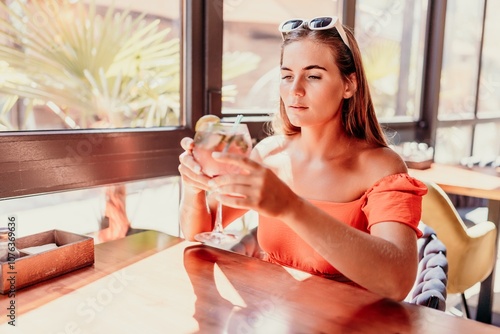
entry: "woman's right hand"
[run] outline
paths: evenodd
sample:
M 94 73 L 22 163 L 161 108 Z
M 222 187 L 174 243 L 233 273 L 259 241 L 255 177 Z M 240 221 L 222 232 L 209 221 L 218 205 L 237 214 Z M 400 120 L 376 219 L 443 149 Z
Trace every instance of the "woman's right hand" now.
M 185 150 L 179 157 L 180 164 L 179 164 L 178 168 L 184 185 L 190 187 L 194 190 L 203 191 L 207 191 L 211 188 L 207 185 L 210 178 L 201 172 L 201 167 L 194 158 L 192 153 L 194 145 L 193 139 L 188 137 L 184 137 L 180 143 L 181 147 Z

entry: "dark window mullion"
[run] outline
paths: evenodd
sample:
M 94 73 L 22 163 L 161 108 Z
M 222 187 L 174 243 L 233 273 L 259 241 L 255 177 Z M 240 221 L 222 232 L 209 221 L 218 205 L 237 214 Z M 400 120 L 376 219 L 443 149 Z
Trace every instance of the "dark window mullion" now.
M 206 42 L 204 33 L 206 20 L 204 6 L 204 1 L 194 0 L 181 1 L 183 5 L 182 14 L 182 33 L 181 37 L 182 43 L 182 53 L 181 58 L 183 74 L 182 78 L 182 106 L 186 118 L 185 123 L 188 128 L 193 129 L 195 122 L 206 112 L 206 102 L 205 98 L 206 94 L 205 77 L 205 46 Z
M 411 62 L 411 55 L 413 40 L 414 19 L 415 1 L 406 1 L 404 5 L 403 14 L 403 25 L 401 42 L 400 55 L 398 90 L 396 100 L 396 116 L 405 116 L 407 113 L 407 105 L 409 93 L 409 82 Z
M 223 71 L 223 43 L 224 27 L 223 4 L 223 0 L 205 0 L 205 16 L 206 20 L 205 27 L 205 43 L 206 47 L 205 54 L 205 64 L 206 68 L 205 72 L 206 94 L 206 113 L 214 114 L 222 118 L 222 91 L 223 81 L 222 77 Z M 259 140 L 268 135 L 264 131 L 265 123 L 260 121 L 252 121 L 252 117 L 247 117 L 245 121 L 253 138 Z
M 342 15 L 343 17 L 342 18 L 343 24 L 353 28 L 354 30 L 355 24 L 355 23 L 356 1 L 357 0 L 343 0 L 342 11 L 343 11 Z
M 484 42 L 486 19 L 487 0 L 484 0 L 483 15 L 482 23 L 481 28 L 481 33 L 479 50 L 478 57 L 477 79 L 476 88 L 475 100 L 474 111 L 474 115 L 477 120 L 478 110 L 481 79 L 482 64 L 483 52 Z
M 486 16 L 487 0 L 484 0 L 483 9 L 483 16 L 481 28 L 480 47 L 479 45 L 478 61 L 477 76 L 476 91 L 474 105 L 474 119 L 477 120 L 478 118 L 478 111 L 480 88 L 481 79 L 482 59 L 484 40 L 485 29 L 486 19 L 485 21 Z M 475 137 L 476 127 L 476 121 L 472 127 L 471 142 L 469 154 L 471 157 L 473 154 Z
M 443 52 L 446 14 L 447 0 L 441 1 L 430 1 L 428 5 L 428 11 L 426 35 L 426 45 L 424 53 L 424 70 L 422 84 L 422 91 L 420 107 L 420 120 L 418 124 L 416 140 L 420 142 L 426 142 L 431 146 L 435 146 L 436 134 L 438 122 L 439 97 Z
M 206 95 L 206 105 L 207 103 L 206 113 L 214 114 L 222 118 L 221 108 L 222 110 L 222 92 L 223 50 L 223 0 L 205 0 L 205 32 L 204 36 L 205 40 L 205 73 Z

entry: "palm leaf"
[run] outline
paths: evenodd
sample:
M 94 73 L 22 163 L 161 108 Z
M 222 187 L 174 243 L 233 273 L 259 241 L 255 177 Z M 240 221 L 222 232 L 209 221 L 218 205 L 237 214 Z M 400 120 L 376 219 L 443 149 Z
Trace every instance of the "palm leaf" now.
M 145 13 L 133 19 L 128 11 L 117 13 L 111 5 L 102 18 L 97 13 L 95 2 L 91 1 L 88 7 L 80 2 L 73 4 L 68 1 L 44 0 L 33 0 L 28 6 L 19 0 L 14 2 L 22 14 L 19 14 L 10 7 L 2 3 L 0 8 L 6 13 L 0 20 L 0 33 L 8 42 L 0 47 L 0 58 L 8 64 L 9 74 L 0 84 L 0 93 L 16 95 L 51 102 L 63 109 L 79 110 L 87 123 L 96 118 L 106 117 L 126 126 L 127 119 L 117 120 L 117 114 L 129 109 L 132 104 L 151 111 L 159 107 L 158 99 L 163 94 L 179 94 L 179 41 L 167 41 L 168 29 L 160 30 L 158 21 L 147 23 L 144 19 Z M 171 80 L 158 80 L 159 75 L 171 73 L 177 82 L 170 87 Z M 41 17 L 52 18 L 41 24 L 37 24 L 33 17 Z M 178 104 L 170 106 L 173 110 L 178 110 Z M 158 82 L 166 83 L 162 87 Z M 176 99 L 167 99 L 169 103 Z
M 18 99 L 17 96 L 8 96 L 3 99 L 3 103 L 0 99 L 1 104 L 0 115 L 0 129 L 7 130 L 12 128 L 12 126 L 10 122 L 7 117 L 8 112 L 9 112 L 16 103 Z
M 147 22 L 143 13 L 134 18 L 128 10 L 120 12 L 110 5 L 101 17 L 93 0 L 87 6 L 81 1 L 57 0 L 13 0 L 7 5 L 0 0 L 0 57 L 3 61 L 0 71 L 0 94 L 12 95 L 16 101 L 18 96 L 29 100 L 28 105 L 32 106 L 42 101 L 70 127 L 83 127 L 92 124 L 97 119 L 105 122 L 110 126 L 143 126 L 178 125 L 180 106 L 180 42 L 178 38 L 168 38 L 171 29 L 160 29 L 159 20 Z M 224 80 L 229 80 L 255 69 L 260 59 L 252 53 L 235 52 L 224 54 Z M 234 96 L 236 89 L 230 85 L 223 88 L 223 93 L 229 97 Z M 78 124 L 66 117 L 70 113 L 79 113 Z

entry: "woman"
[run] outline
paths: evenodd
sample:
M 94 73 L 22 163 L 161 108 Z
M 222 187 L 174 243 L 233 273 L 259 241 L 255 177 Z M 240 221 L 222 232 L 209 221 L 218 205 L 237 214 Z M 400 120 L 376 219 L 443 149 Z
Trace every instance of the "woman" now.
M 389 147 L 376 118 L 361 60 L 360 52 L 352 32 L 345 30 L 335 17 L 314 19 L 309 22 L 290 20 L 280 26 L 284 39 L 281 56 L 280 111 L 273 125 L 274 134 L 258 143 L 253 150 L 250 159 L 227 154 L 215 154 L 214 158 L 240 167 L 244 172 L 237 175 L 224 175 L 210 179 L 203 175 L 191 154 L 192 140 L 184 137 L 181 144 L 185 151 L 181 156 L 179 169 L 185 186 L 181 202 L 181 227 L 186 238 L 192 240 L 195 233 L 212 230 L 215 207 L 205 202 L 205 190 L 213 190 L 224 206 L 224 226 L 249 210 L 254 210 L 259 213 L 258 241 L 268 261 L 294 267 L 318 275 L 348 281 L 388 298 L 404 300 L 414 283 L 418 264 L 415 239 L 422 234 L 417 228 L 421 212 L 421 198 L 426 192 L 425 185 L 409 176 L 404 161 Z

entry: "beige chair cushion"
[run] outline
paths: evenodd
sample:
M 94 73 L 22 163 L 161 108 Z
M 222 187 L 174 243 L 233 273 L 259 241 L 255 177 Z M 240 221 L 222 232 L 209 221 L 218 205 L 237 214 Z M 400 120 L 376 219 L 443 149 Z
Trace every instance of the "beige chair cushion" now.
M 427 225 L 433 228 L 447 249 L 447 257 L 449 265 L 448 276 L 448 293 L 462 293 L 477 283 L 483 281 L 492 271 L 496 257 L 495 251 L 496 227 L 492 222 L 486 221 L 469 228 L 467 228 L 446 193 L 437 185 L 431 182 L 425 182 L 428 188 L 428 193 L 423 197 L 422 210 L 422 221 Z

